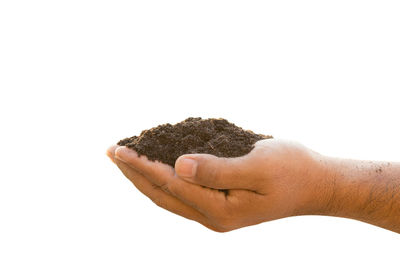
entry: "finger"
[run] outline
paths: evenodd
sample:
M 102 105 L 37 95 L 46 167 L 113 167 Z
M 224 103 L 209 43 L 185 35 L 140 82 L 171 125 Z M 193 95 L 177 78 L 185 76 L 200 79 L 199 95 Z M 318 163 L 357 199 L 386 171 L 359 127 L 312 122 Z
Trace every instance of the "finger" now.
M 244 160 L 242 157 L 238 158 L 223 158 L 208 154 L 190 154 L 186 155 L 183 155 L 177 159 L 175 166 L 175 170 L 178 176 L 190 182 L 216 189 L 244 189 L 255 190 L 256 188 L 248 178 L 247 171 L 248 165 L 244 164 Z
M 209 188 L 205 188 L 196 184 L 190 183 L 178 178 L 175 174 L 174 170 L 171 166 L 158 162 L 154 162 L 147 160 L 147 158 L 143 156 L 139 157 L 135 151 L 124 147 L 120 147 L 116 149 L 115 154 L 116 158 L 123 161 L 134 168 L 153 183 L 156 184 L 166 190 L 185 203 L 207 215 L 214 214 L 219 205 L 223 205 L 223 202 L 226 201 L 224 193 Z
M 206 215 L 208 218 L 212 218 L 218 215 L 219 212 L 224 209 L 224 207 L 228 201 L 228 197 L 224 193 L 217 190 L 205 187 L 188 182 L 185 181 L 175 176 L 174 179 L 169 182 L 167 186 L 168 187 L 168 191 L 179 199 Z
M 115 158 L 120 160 L 126 163 L 141 173 L 148 178 L 152 180 L 152 182 L 158 185 L 164 185 L 168 182 L 168 178 L 173 177 L 175 173 L 174 169 L 170 166 L 166 164 L 160 162 L 156 162 L 148 160 L 146 156 L 139 156 L 135 151 L 124 146 L 119 146 L 115 151 Z
M 206 219 L 200 212 L 196 210 L 192 207 L 185 204 L 176 198 L 163 191 L 159 186 L 153 184 L 144 177 L 139 173 L 130 167 L 126 164 L 116 159 L 116 163 L 118 167 L 123 173 L 135 186 L 138 190 L 149 198 L 157 205 L 169 211 L 189 219 L 194 220 L 205 223 Z
M 153 184 L 148 180 L 141 174 L 135 170 L 131 168 L 125 163 L 114 158 L 114 161 L 118 167 L 127 178 L 134 184 L 137 189 L 153 201 L 157 205 L 169 211 L 184 217 L 188 219 L 197 221 L 210 229 L 217 230 L 215 227 L 208 222 L 206 217 L 198 211 L 192 207 L 185 204 L 183 202 L 169 194 L 163 191 L 161 187 Z M 114 150 L 115 152 L 116 147 L 111 147 L 108 151 L 108 155 L 113 158 Z
M 111 146 L 107 149 L 106 154 L 111 160 L 112 161 L 115 163 L 114 156 L 115 150 L 120 146 L 116 145 L 112 145 L 114 146 Z

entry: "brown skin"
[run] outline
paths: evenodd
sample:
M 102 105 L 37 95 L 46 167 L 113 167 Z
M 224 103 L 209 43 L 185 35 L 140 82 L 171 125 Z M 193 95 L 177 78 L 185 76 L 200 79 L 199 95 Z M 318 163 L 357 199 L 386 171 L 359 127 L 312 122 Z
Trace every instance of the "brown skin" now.
M 139 157 L 134 151 L 125 147 L 113 146 L 109 148 L 107 154 L 133 184 L 143 193 L 159 206 L 179 215 L 198 222 L 215 231 L 224 232 L 255 224 L 286 217 L 300 215 L 326 215 L 350 218 L 370 223 L 400 233 L 400 163 L 389 163 L 340 159 L 323 156 L 297 143 L 273 139 L 268 139 L 257 142 L 254 149 L 246 156 L 235 158 L 220 158 L 206 154 L 193 154 L 181 156 L 177 161 L 174 168 L 163 163 L 150 161 L 144 156 Z M 228 189 L 228 195 L 217 189 Z

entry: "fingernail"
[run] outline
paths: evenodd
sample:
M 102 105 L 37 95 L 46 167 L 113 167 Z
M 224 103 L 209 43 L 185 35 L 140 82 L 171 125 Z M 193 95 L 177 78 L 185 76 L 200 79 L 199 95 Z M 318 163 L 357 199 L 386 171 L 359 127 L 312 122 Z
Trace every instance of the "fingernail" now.
M 195 160 L 187 158 L 179 158 L 176 164 L 176 172 L 178 176 L 186 178 L 191 178 L 195 176 L 197 167 L 197 163 Z
M 114 146 L 109 147 L 106 152 L 106 154 L 114 163 L 115 150 L 119 147 L 116 145 L 112 145 Z

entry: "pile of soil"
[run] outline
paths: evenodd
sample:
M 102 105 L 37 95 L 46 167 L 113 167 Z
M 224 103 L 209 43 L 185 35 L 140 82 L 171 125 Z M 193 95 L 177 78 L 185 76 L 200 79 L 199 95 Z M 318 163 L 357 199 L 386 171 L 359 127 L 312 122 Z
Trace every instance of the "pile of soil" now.
M 204 119 L 192 117 L 174 125 L 167 123 L 142 132 L 139 136 L 134 136 L 120 140 L 117 144 L 121 146 L 125 146 L 134 150 L 140 155 L 145 155 L 150 160 L 154 161 L 156 160 L 168 164 L 173 167 L 177 158 L 183 154 L 202 153 L 211 154 L 220 157 L 238 157 L 248 154 L 253 148 L 255 143 L 260 140 L 265 139 L 272 138 L 272 136 L 252 133 L 254 132 L 242 129 L 224 119 Z

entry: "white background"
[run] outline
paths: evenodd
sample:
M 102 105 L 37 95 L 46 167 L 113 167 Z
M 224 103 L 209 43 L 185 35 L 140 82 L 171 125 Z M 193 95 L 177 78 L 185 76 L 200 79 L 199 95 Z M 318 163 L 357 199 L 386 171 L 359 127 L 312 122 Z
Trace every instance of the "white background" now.
M 0 266 L 280 266 L 399 266 L 400 239 L 398 234 L 356 221 L 337 218 L 310 216 L 283 219 L 222 234 L 213 232 L 196 223 L 162 210 L 138 192 L 105 155 L 106 148 L 120 139 L 161 123 L 175 123 L 190 116 L 223 117 L 246 129 L 298 141 L 326 155 L 354 158 L 400 161 L 399 91 L 400 87 L 400 8 L 399 1 L 217 1 L 82 1 L 4 1 L 0 2 L 0 148 Z

